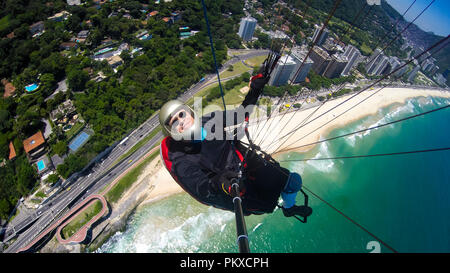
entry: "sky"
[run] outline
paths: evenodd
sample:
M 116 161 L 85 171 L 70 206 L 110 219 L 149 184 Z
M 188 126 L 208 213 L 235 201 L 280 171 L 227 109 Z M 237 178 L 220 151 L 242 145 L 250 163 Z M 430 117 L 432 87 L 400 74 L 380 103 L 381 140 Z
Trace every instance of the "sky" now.
M 438 35 L 442 36 L 446 36 L 450 34 L 450 0 L 436 0 L 414 23 L 423 30 L 428 32 L 431 31 Z M 410 22 L 433 0 L 417 0 L 414 4 L 410 9 L 405 16 L 405 19 Z M 402 15 L 411 4 L 415 0 L 386 0 L 389 4 Z

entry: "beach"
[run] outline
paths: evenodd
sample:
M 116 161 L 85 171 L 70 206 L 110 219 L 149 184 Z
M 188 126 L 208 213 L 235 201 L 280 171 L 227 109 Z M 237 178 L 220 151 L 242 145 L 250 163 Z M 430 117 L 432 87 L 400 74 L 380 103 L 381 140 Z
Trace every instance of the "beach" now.
M 391 88 L 386 87 L 381 90 L 377 88 L 362 92 L 353 98 L 349 100 L 355 93 L 330 100 L 324 104 L 305 122 L 303 127 L 296 131 L 292 135 L 282 139 L 279 138 L 294 130 L 312 113 L 316 110 L 318 106 L 302 110 L 289 112 L 285 114 L 283 112 L 273 117 L 265 123 L 263 121 L 259 124 L 253 123 L 249 126 L 250 136 L 258 136 L 253 142 L 260 143 L 260 147 L 267 152 L 272 153 L 276 150 L 281 150 L 311 143 L 317 141 L 331 130 L 345 126 L 347 124 L 367 116 L 373 115 L 382 108 L 397 103 L 400 105 L 406 102 L 407 99 L 421 97 L 426 97 L 430 96 L 435 97 L 450 98 L 450 92 L 441 90 L 427 89 Z M 139 205 L 143 205 L 153 202 L 183 191 L 179 185 L 175 182 L 165 168 L 160 168 L 155 173 L 155 165 L 149 165 L 141 175 L 139 179 L 146 177 L 151 173 L 154 174 L 149 178 L 154 186 L 143 203 Z M 303 152 L 311 149 L 316 145 L 312 145 L 295 150 Z M 347 112 L 346 111 L 358 103 L 360 104 Z M 258 134 L 261 128 L 267 128 Z M 333 110 L 323 115 L 321 115 L 331 109 Z M 343 114 L 334 120 L 332 120 L 340 114 Z M 347 100 L 348 101 L 339 106 L 338 105 Z M 159 156 L 156 160 L 160 161 Z
M 448 177 L 448 155 L 444 152 L 400 156 L 367 158 L 359 160 L 285 161 L 285 159 L 308 158 L 326 158 L 340 155 L 371 154 L 448 146 L 448 109 L 380 129 L 305 147 L 300 151 L 295 149 L 278 153 L 274 156 L 284 167 L 301 174 L 305 186 L 365 226 L 380 238 L 388 242 L 398 251 L 448 251 L 448 245 L 440 239 L 448 237 L 449 221 L 443 215 L 448 209 L 448 195 L 450 188 L 442 180 Z M 103 243 L 99 242 L 97 252 L 236 252 L 235 240 L 236 232 L 232 213 L 202 205 L 185 193 L 162 165 L 160 157 L 156 157 L 143 171 L 133 186 L 116 205 L 120 207 L 126 204 L 129 199 L 138 200 L 131 213 L 122 217 L 119 225 L 112 224 L 115 228 L 108 231 L 111 236 Z M 314 211 L 306 226 L 286 218 L 276 208 L 273 214 L 246 217 L 246 222 L 253 252 L 367 252 L 366 245 L 375 240 L 317 198 L 311 195 L 310 204 Z M 450 93 L 446 90 L 386 88 L 375 94 L 378 89 L 362 93 L 301 129 L 288 143 L 295 143 L 292 147 L 398 120 L 448 105 L 450 98 Z M 279 138 L 296 127 L 313 112 L 317 110 L 308 120 L 313 120 L 357 93 L 326 101 L 317 111 L 320 102 L 311 100 L 296 112 L 284 112 L 272 118 L 272 127 L 254 141 L 263 140 L 265 147 L 274 138 Z M 251 135 L 258 135 L 252 132 L 264 125 L 250 122 Z M 369 98 L 343 116 L 339 115 L 365 98 Z M 418 200 L 424 200 L 424 205 L 411 210 L 411 205 Z M 293 142 L 319 127 L 319 129 L 301 141 Z M 424 230 L 433 229 L 429 236 L 422 236 Z M 391 252 L 386 247 L 382 246 L 381 252 Z M 428 223 L 437 223 L 432 228 Z M 331 120 L 328 125 L 320 126 Z
M 258 130 L 254 126 L 250 129 L 250 135 L 256 135 L 255 143 L 260 143 L 259 146 L 268 153 L 280 153 L 292 148 L 312 143 L 317 141 L 331 130 L 345 126 L 345 125 L 361 118 L 375 114 L 382 108 L 396 103 L 401 104 L 405 103 L 407 99 L 419 97 L 437 97 L 450 98 L 450 92 L 437 90 L 427 89 L 389 88 L 375 89 L 364 91 L 355 96 L 356 93 L 336 98 L 328 101 L 317 110 L 318 107 L 313 107 L 305 110 L 295 111 L 295 109 L 285 114 L 281 113 L 273 118 L 273 121 L 266 122 L 265 127 L 263 122 Z M 302 152 L 312 149 L 315 145 L 310 145 L 294 150 Z M 264 127 L 263 133 L 254 132 L 259 131 Z M 286 135 L 291 132 L 293 133 L 283 138 Z M 351 108 L 357 104 L 357 107 Z

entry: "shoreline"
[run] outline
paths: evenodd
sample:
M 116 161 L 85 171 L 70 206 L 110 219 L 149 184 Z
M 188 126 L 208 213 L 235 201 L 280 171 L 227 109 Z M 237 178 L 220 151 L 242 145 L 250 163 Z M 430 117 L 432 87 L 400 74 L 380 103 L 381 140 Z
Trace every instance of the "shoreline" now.
M 351 94 L 327 101 L 308 121 L 314 120 L 310 124 L 306 124 L 302 129 L 294 133 L 282 148 L 295 142 L 296 146 L 315 142 L 332 130 L 342 127 L 352 122 L 377 113 L 381 109 L 397 103 L 404 104 L 408 99 L 431 96 L 436 97 L 450 98 L 450 91 L 427 89 L 389 88 L 385 88 L 380 91 L 356 107 L 297 143 L 294 141 L 304 134 L 329 121 L 349 108 L 377 91 L 365 91 L 347 102 L 321 117 L 314 119 L 355 94 Z M 179 193 L 184 193 L 183 189 L 174 181 L 168 171 L 162 166 L 160 157 L 158 156 L 147 165 L 139 176 L 134 184 L 122 197 L 114 207 L 122 207 L 128 197 L 134 196 L 133 208 L 128 208 L 130 213 L 122 214 L 121 217 L 115 217 L 106 222 L 111 226 L 117 226 L 107 232 L 111 236 L 124 227 L 132 213 L 143 206 L 151 204 Z M 273 117 L 273 124 L 268 131 L 268 135 L 259 137 L 255 143 L 262 142 L 260 147 L 264 149 L 272 140 L 282 136 L 286 133 L 292 130 L 306 117 L 312 113 L 318 106 L 316 106 L 303 110 L 287 113 L 284 118 L 282 114 Z M 296 151 L 303 152 L 313 148 L 318 144 L 314 144 L 302 149 L 296 149 L 291 151 Z M 102 243 L 96 244 L 100 248 L 107 239 L 109 235 L 103 234 L 105 237 Z M 249 127 L 250 135 L 255 134 L 255 124 L 253 127 Z M 274 146 L 267 151 L 272 152 L 277 145 L 272 145 Z M 135 194 L 141 197 L 136 198 Z
M 296 144 L 295 140 L 304 135 L 304 131 L 308 132 L 329 121 L 336 116 L 342 113 L 355 104 L 365 99 L 375 92 L 376 90 L 365 91 L 357 96 L 328 113 L 306 125 L 299 131 L 293 134 L 281 147 L 286 147 L 294 142 L 297 146 L 314 142 L 319 140 L 321 136 L 325 135 L 336 128 L 340 128 L 350 123 L 365 117 L 375 114 L 381 109 L 397 103 L 404 104 L 408 99 L 431 96 L 436 97 L 450 98 L 450 91 L 427 89 L 392 88 L 386 87 L 359 105 L 310 135 L 306 137 Z M 154 187 L 143 202 L 138 205 L 138 207 L 149 204 L 168 197 L 177 193 L 184 192 L 180 186 L 175 182 L 165 168 L 160 168 L 155 172 L 155 170 L 146 168 L 141 175 L 143 177 L 147 176 L 149 171 L 155 173 L 149 180 L 156 181 L 153 183 Z M 284 118 L 282 114 L 273 117 L 274 121 L 269 131 L 268 135 L 261 140 L 262 136 L 254 140 L 262 142 L 261 148 L 267 147 L 272 140 L 283 135 L 292 130 L 297 126 L 299 122 L 293 122 L 292 120 L 301 121 L 314 111 L 318 106 L 286 114 Z M 355 94 L 350 94 L 326 102 L 306 123 L 307 123 Z M 316 144 L 300 149 L 296 149 L 293 151 L 303 152 L 307 151 L 315 147 Z M 249 128 L 251 135 L 255 133 L 255 126 Z M 271 153 L 277 145 L 268 148 Z M 287 124 L 293 115 L 295 115 L 289 124 Z M 276 130 L 285 127 L 281 132 Z
M 424 97 L 435 97 L 450 98 L 450 92 L 441 90 L 425 89 L 391 88 L 387 87 L 377 92 L 379 90 L 371 90 L 365 91 L 346 102 L 345 101 L 356 94 L 350 94 L 330 100 L 325 103 L 314 113 L 318 106 L 312 107 L 304 110 L 288 113 L 283 117 L 283 114 L 273 117 L 274 121 L 271 126 L 267 128 L 268 133 L 256 140 L 260 147 L 270 153 L 283 154 L 282 149 L 290 148 L 308 144 L 315 142 L 335 129 L 343 127 L 350 123 L 375 114 L 381 109 L 396 104 L 405 104 L 408 99 Z M 310 150 L 316 146 L 314 145 L 292 150 L 289 151 L 305 152 Z M 306 119 L 300 129 L 285 138 L 281 138 L 293 130 Z M 361 103 L 352 109 L 351 109 L 356 103 Z M 250 134 L 256 133 L 250 129 Z M 311 113 L 313 115 L 308 118 Z

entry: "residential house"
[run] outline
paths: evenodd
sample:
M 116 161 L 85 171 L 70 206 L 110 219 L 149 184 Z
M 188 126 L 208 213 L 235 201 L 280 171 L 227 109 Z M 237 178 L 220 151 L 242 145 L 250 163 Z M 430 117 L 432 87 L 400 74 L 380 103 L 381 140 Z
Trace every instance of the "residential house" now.
M 42 34 L 42 31 L 43 33 L 45 27 L 44 26 L 44 22 L 42 21 L 40 21 L 33 24 L 29 27 L 30 31 L 33 36 Z
M 1 79 L 3 80 L 1 81 L 4 86 L 4 92 L 3 97 L 6 98 L 11 96 L 14 95 L 16 89 L 13 84 L 9 82 L 5 79 Z
M 35 160 L 44 154 L 45 154 L 46 143 L 42 133 L 43 132 L 39 131 L 38 132 L 23 141 L 23 147 L 28 157 L 31 161 Z
M 108 63 L 113 69 L 117 67 L 123 63 L 123 61 L 121 57 L 119 56 L 113 56 L 111 57 L 106 59 Z
M 75 48 L 75 50 L 78 46 L 78 44 L 74 42 L 64 42 L 60 44 L 60 48 L 63 50 L 69 50 L 73 48 Z
M 71 15 L 70 13 L 66 11 L 62 11 L 62 12 L 57 13 L 52 16 L 47 18 L 49 20 L 55 21 L 56 22 L 60 22 L 64 20 L 68 20 L 66 19 Z
M 12 160 L 16 157 L 16 153 L 15 148 L 12 141 L 9 144 L 9 149 L 10 151 L 8 159 L 11 160 Z

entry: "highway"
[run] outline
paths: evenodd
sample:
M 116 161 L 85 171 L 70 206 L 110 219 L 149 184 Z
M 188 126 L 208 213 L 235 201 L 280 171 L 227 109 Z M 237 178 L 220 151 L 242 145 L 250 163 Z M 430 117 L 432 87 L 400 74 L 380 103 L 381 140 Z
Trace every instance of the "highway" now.
M 63 184 L 58 194 L 54 195 L 39 208 L 29 214 L 21 212 L 7 228 L 4 237 L 4 242 L 17 237 L 13 243 L 4 251 L 7 253 L 14 253 L 34 242 L 52 223 L 54 223 L 71 208 L 79 203 L 89 195 L 98 193 L 116 178 L 144 155 L 149 152 L 152 147 L 159 142 L 162 136 L 161 132 L 159 132 L 140 148 L 129 156 L 113 166 L 119 158 L 133 147 L 138 142 L 152 132 L 159 124 L 157 112 L 132 132 L 116 146 L 99 162 L 77 179 L 77 180 Z M 205 76 L 205 80 L 194 85 L 178 97 L 179 100 L 186 102 L 204 87 L 215 82 L 216 73 Z M 249 50 L 241 55 L 235 56 L 222 65 L 220 72 L 224 71 L 231 65 L 249 58 L 268 54 L 269 50 Z

